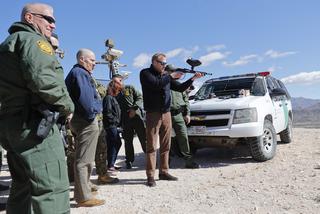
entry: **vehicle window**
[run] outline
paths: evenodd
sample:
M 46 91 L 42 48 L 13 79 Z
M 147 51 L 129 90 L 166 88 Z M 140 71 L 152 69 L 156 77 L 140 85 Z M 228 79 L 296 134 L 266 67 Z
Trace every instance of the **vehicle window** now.
M 277 80 L 278 79 L 276 79 L 273 77 L 271 77 L 271 79 L 275 88 L 281 88 Z
M 253 81 L 252 90 L 252 94 L 256 96 L 264 96 L 266 92 L 265 87 L 263 81 L 263 79 L 261 78 L 256 78 L 254 82 Z
M 281 88 L 285 90 L 286 91 L 286 95 L 288 99 L 291 99 L 291 97 L 283 82 L 282 82 L 279 80 L 277 80 L 277 81 Z
M 253 77 L 249 78 L 230 79 L 222 80 L 213 80 L 215 81 L 205 83 L 199 90 L 195 95 L 195 99 L 206 99 L 216 97 L 227 97 L 232 98 L 239 97 L 241 91 L 246 90 L 250 92 L 250 95 L 257 96 L 263 96 L 266 92 L 263 84 L 263 80 L 260 78 Z
M 277 87 L 275 86 L 273 81 L 272 81 L 271 77 L 268 77 L 266 78 L 267 82 L 267 87 L 269 92 L 270 92 L 275 88 Z

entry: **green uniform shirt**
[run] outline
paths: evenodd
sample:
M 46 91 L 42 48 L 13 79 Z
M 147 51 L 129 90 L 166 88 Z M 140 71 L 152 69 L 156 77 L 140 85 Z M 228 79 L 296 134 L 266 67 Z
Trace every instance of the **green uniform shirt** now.
M 120 106 L 123 117 L 128 117 L 128 113 L 129 109 L 133 109 L 136 110 L 136 114 L 142 117 L 141 110 L 142 110 L 143 100 L 142 95 L 134 86 L 130 85 L 125 85 L 124 89 L 120 92 L 116 98 Z
M 92 78 L 94 81 L 96 88 L 96 90 L 98 94 L 99 95 L 101 100 L 107 95 L 107 90 L 105 86 L 98 81 L 96 79 Z M 104 114 L 101 113 L 97 114 L 97 119 L 100 121 L 104 120 L 103 119 L 103 115 Z
M 183 116 L 190 115 L 190 108 L 188 96 L 186 92 L 180 92 L 171 90 L 171 104 L 170 109 L 171 111 L 175 111 L 181 109 L 182 111 Z
M 20 112 L 25 108 L 31 105 L 36 106 L 41 103 L 48 104 L 56 111 L 59 111 L 62 115 L 66 115 L 74 111 L 74 106 L 64 82 L 63 70 L 54 53 L 52 46 L 48 43 L 47 39 L 35 30 L 31 25 L 19 22 L 15 22 L 9 29 L 10 34 L 4 42 L 0 46 L 0 102 L 1 104 L 0 115 L 13 114 Z

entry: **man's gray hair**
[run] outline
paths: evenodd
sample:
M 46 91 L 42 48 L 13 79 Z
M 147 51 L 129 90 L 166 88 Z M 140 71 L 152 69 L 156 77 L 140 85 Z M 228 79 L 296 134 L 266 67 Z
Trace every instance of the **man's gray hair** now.
M 165 57 L 167 56 L 163 53 L 159 52 L 160 53 L 157 53 L 152 56 L 152 60 L 151 61 L 153 62 L 159 58 L 160 56 Z

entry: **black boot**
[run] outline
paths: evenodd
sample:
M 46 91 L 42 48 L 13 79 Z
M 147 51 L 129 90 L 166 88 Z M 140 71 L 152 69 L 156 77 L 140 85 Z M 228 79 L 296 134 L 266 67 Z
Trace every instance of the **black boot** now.
M 200 168 L 199 164 L 198 164 L 194 161 L 192 160 L 194 159 L 188 159 L 190 160 L 186 160 L 185 168 L 192 169 L 196 169 Z

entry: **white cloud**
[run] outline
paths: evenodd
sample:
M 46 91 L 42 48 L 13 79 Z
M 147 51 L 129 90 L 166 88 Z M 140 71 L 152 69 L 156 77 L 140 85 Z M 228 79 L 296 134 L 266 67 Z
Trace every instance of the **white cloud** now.
M 257 60 L 260 58 L 257 55 L 254 54 L 248 55 L 240 57 L 241 58 L 233 62 L 228 62 L 224 61 L 223 64 L 224 65 L 228 67 L 232 67 L 245 65 L 255 60 Z
M 282 67 L 278 66 L 274 66 L 274 65 L 270 67 L 265 70 L 268 71 L 273 72 L 278 71 L 282 69 Z
M 133 66 L 137 68 L 141 68 L 147 66 L 148 66 L 148 65 L 151 61 L 152 55 L 150 54 L 144 53 L 139 54 L 137 57 L 134 58 Z
M 173 58 L 185 52 L 186 50 L 183 48 L 176 48 L 178 49 L 174 49 L 170 51 L 169 51 L 166 53 L 165 53 L 168 59 L 169 58 Z
M 280 79 L 286 84 L 312 84 L 319 83 L 320 81 L 320 71 L 313 71 L 311 72 L 303 72 L 293 75 Z
M 267 51 L 266 50 L 265 55 L 271 58 L 276 58 L 285 57 L 287 56 L 296 54 L 297 52 L 292 51 L 284 52 L 279 52 L 271 49 Z
M 192 56 L 192 54 L 193 54 L 199 50 L 199 48 L 200 47 L 196 46 L 191 49 L 179 48 L 174 49 L 166 52 L 165 54 L 168 60 L 176 57 L 180 57 L 184 59 L 185 59 Z M 147 66 L 151 63 L 151 59 L 153 54 L 144 53 L 142 53 L 137 56 L 137 57 L 134 58 L 133 66 L 137 68 L 139 68 Z
M 227 47 L 223 44 L 217 44 L 219 45 L 215 45 L 209 46 L 206 48 L 207 52 L 216 51 L 218 51 L 226 48 Z
M 193 47 L 192 49 L 178 48 L 171 50 L 165 53 L 167 57 L 167 59 L 173 58 L 175 57 L 179 57 L 181 56 L 182 58 L 186 58 L 190 57 L 196 52 L 199 50 L 199 47 L 197 46 Z
M 224 53 L 218 52 L 214 52 L 210 53 L 206 55 L 200 57 L 199 59 L 202 63 L 203 66 L 207 66 L 211 64 L 212 62 L 224 59 L 225 58 L 231 53 L 229 52 Z

